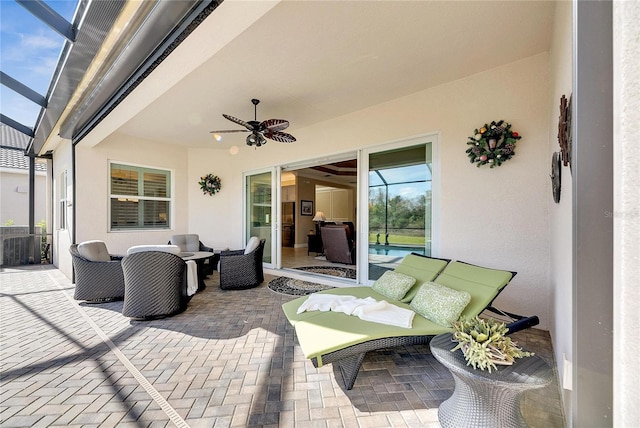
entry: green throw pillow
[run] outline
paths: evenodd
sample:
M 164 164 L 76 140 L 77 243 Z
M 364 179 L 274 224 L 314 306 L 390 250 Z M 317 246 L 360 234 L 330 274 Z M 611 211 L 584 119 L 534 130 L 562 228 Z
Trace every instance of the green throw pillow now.
M 372 289 L 387 297 L 394 300 L 401 300 L 407 292 L 415 283 L 416 279 L 410 276 L 392 271 L 387 271 L 372 285 Z
M 427 282 L 421 286 L 413 300 L 410 302 L 410 306 L 419 314 L 432 321 L 442 326 L 449 327 L 459 318 L 463 310 L 469 303 L 471 299 L 471 295 L 465 291 L 457 291 L 433 282 Z

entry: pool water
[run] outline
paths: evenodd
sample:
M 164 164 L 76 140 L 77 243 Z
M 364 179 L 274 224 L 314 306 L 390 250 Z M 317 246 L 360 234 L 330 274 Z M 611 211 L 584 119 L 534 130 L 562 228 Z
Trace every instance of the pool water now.
M 423 247 L 406 246 L 388 245 L 369 245 L 369 254 L 376 255 L 400 256 L 404 256 L 413 252 L 418 254 L 425 255 L 425 248 Z

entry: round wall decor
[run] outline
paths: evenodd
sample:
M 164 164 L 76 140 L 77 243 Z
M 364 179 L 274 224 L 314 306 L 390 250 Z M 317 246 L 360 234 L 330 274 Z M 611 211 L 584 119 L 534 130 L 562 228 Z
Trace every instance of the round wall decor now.
M 475 129 L 474 134 L 466 144 L 470 146 L 466 151 L 471 163 L 475 163 L 478 167 L 489 164 L 491 169 L 512 158 L 515 153 L 515 148 L 516 142 L 522 137 L 516 132 L 511 130 L 511 125 L 503 120 L 499 121 L 492 121 L 491 124 L 486 124 L 478 129 Z
M 211 196 L 217 193 L 221 190 L 221 179 L 217 176 L 212 174 L 208 174 L 203 176 L 199 182 L 200 187 L 203 192 L 206 196 L 207 194 Z

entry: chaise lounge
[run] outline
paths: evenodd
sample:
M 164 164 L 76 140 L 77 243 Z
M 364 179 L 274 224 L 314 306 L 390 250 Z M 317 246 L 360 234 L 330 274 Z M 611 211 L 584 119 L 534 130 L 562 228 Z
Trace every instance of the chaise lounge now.
M 286 303 L 282 305 L 285 316 L 294 327 L 302 352 L 317 367 L 330 363 L 338 363 L 346 389 L 352 389 L 363 360 L 368 351 L 405 345 L 426 344 L 436 335 L 453 331 L 451 327 L 439 324 L 416 313 L 410 328 L 365 321 L 360 318 L 333 311 L 298 311 L 310 296 L 305 296 Z M 423 286 L 432 286 L 432 281 L 451 290 L 470 294 L 470 301 L 458 315 L 469 317 L 477 316 L 486 309 L 507 316 L 512 320 L 508 325 L 510 333 L 537 325 L 539 321 L 537 316 L 523 317 L 501 311 L 491 306 L 492 302 L 516 274 L 508 271 L 484 268 L 457 261 L 451 261 L 412 254 L 407 256 L 393 272 L 415 278 L 415 284 L 399 299 L 392 299 L 368 286 L 339 288 L 322 291 L 315 294 L 331 294 L 339 296 L 354 296 L 362 299 L 370 297 L 378 301 L 385 301 L 403 309 L 416 310 L 412 303 Z

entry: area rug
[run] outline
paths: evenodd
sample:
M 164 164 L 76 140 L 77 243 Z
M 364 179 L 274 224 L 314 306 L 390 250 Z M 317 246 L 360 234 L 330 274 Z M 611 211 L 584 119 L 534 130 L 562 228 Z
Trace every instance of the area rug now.
M 309 266 L 305 267 L 297 267 L 294 269 L 314 273 L 333 276 L 338 277 L 352 279 L 356 279 L 356 270 L 352 268 L 341 267 L 323 266 Z
M 268 288 L 275 292 L 288 295 L 301 296 L 311 294 L 318 291 L 330 289 L 335 287 L 287 277 L 276 277 L 267 284 Z
M 268 283 L 268 288 L 274 291 L 282 294 L 304 296 L 319 291 L 334 288 L 334 287 L 303 280 L 285 277 L 276 277 Z M 318 266 L 308 266 L 304 267 L 298 267 L 294 269 L 319 274 L 328 275 L 336 277 L 352 279 L 356 279 L 356 273 L 355 269 L 340 267 Z

